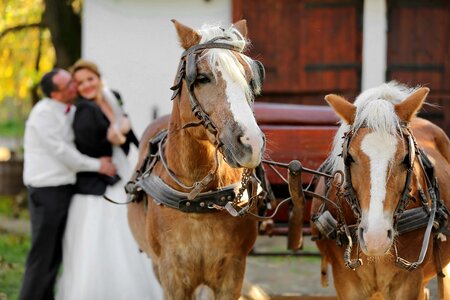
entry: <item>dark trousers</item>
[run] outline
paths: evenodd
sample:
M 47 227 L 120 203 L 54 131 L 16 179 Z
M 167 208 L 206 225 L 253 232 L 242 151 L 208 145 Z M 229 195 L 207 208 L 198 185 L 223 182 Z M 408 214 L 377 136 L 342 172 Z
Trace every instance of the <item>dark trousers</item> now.
M 62 260 L 62 240 L 65 228 L 71 198 L 74 190 L 72 185 L 65 185 L 63 186 L 33 188 L 35 187 L 28 187 L 28 197 L 31 225 L 31 248 L 27 258 L 23 280 L 19 298 L 21 300 L 50 300 L 54 299 L 54 286 L 58 270 Z

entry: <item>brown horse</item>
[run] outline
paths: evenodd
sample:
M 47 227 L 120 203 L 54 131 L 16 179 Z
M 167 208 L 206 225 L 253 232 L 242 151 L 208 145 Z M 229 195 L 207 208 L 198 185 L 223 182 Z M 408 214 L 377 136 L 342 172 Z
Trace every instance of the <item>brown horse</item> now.
M 129 205 L 129 224 L 141 249 L 149 254 L 164 291 L 165 299 L 193 299 L 197 289 L 200 285 L 215 295 L 215 299 L 237 299 L 240 294 L 245 270 L 246 258 L 257 237 L 257 221 L 247 216 L 234 217 L 230 214 L 239 212 L 242 207 L 239 201 L 244 191 L 240 186 L 247 183 L 252 170 L 260 164 L 265 147 L 265 139 L 255 120 L 252 108 L 254 97 L 260 90 L 263 73 L 262 65 L 243 54 L 247 44 L 246 36 L 247 32 L 246 20 L 241 20 L 226 30 L 216 26 L 204 26 L 196 31 L 173 20 L 181 45 L 185 50 L 182 56 L 174 86 L 173 107 L 170 117 L 150 125 L 145 132 L 140 149 L 140 160 L 136 169 L 137 173 L 128 189 L 136 200 L 140 197 L 139 191 L 144 190 L 146 199 Z M 256 205 L 252 205 L 248 210 L 253 211 Z M 154 139 L 162 129 L 166 130 Z
M 438 127 L 428 121 L 415 116 L 429 92 L 428 88 L 411 89 L 392 82 L 363 92 L 353 104 L 336 95 L 328 95 L 325 99 L 343 122 L 336 136 L 332 153 L 328 161 L 329 171 L 338 171 L 334 180 L 319 183 L 317 190 L 328 196 L 329 201 L 314 198 L 312 209 L 313 219 L 312 226 L 317 245 L 322 255 L 322 284 L 326 283 L 326 264 L 331 264 L 335 288 L 339 299 L 369 299 L 377 297 L 388 299 L 427 299 L 426 284 L 438 273 L 442 271 L 448 275 L 450 258 L 450 242 L 445 242 L 448 232 L 448 209 L 450 205 L 450 185 L 446 183 L 450 175 L 450 142 L 445 133 Z M 450 278 L 439 279 L 445 288 L 438 291 L 444 299 L 450 299 Z

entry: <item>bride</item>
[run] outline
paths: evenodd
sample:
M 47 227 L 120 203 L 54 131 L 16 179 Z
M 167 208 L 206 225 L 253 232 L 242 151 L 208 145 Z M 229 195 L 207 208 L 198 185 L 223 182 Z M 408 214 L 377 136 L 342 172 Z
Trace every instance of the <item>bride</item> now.
M 162 299 L 162 290 L 153 272 L 150 259 L 144 254 L 140 252 L 128 226 L 126 206 L 112 204 L 103 199 L 103 195 L 118 202 L 124 202 L 126 198 L 124 186 L 132 171 L 126 156 L 131 142 L 137 145 L 138 142 L 132 130 L 127 116 L 123 113 L 120 94 L 102 86 L 101 75 L 96 65 L 84 60 L 79 60 L 72 68 L 73 79 L 77 82 L 79 98 L 76 104 L 77 108 L 73 125 L 76 145 L 79 151 L 92 157 L 111 156 L 119 174 L 114 177 L 109 177 L 96 173 L 84 172 L 77 175 L 76 193 L 71 203 L 63 244 L 63 272 L 58 284 L 56 300 L 96 300 L 147 299 L 151 300 Z

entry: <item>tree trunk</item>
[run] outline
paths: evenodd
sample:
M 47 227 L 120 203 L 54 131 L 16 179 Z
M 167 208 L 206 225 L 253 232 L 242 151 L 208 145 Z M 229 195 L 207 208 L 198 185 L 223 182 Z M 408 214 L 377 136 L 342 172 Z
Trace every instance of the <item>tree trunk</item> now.
M 64 0 L 45 0 L 45 10 L 43 16 L 43 21 L 48 27 L 51 33 L 53 45 L 56 53 L 56 67 L 67 69 L 70 66 L 78 59 L 81 57 L 81 18 L 79 14 L 75 13 L 71 4 L 72 1 Z

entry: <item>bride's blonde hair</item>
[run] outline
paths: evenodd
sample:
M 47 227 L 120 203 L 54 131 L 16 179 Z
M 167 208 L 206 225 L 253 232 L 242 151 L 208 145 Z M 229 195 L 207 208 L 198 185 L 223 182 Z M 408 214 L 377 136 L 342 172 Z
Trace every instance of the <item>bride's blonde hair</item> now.
M 74 65 L 69 68 L 69 70 L 72 75 L 79 70 L 84 69 L 86 69 L 94 73 L 100 78 L 101 78 L 101 74 L 97 65 L 94 63 L 90 61 L 82 59 L 77 60 Z

